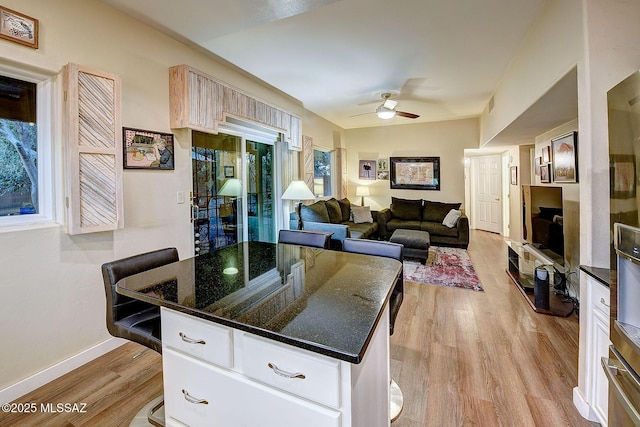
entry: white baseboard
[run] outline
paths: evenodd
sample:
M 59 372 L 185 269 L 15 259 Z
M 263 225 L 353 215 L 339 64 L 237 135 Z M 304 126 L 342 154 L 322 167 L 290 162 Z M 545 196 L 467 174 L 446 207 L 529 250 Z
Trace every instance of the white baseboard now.
M 573 387 L 573 403 L 576 408 L 581 416 L 586 419 L 595 422 L 599 422 L 598 418 L 594 414 L 589 404 L 586 400 L 584 396 L 578 387 Z
M 56 364 L 1 390 L 0 391 L 0 404 L 9 403 L 79 367 L 98 357 L 103 355 L 127 342 L 128 341 L 118 338 L 111 338 Z

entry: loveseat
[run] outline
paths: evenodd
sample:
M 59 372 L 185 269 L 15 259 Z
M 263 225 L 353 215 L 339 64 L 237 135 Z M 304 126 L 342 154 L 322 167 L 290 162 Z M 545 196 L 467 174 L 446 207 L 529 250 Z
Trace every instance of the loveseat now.
M 462 203 L 447 203 L 422 200 L 401 199 L 392 197 L 390 208 L 386 208 L 378 212 L 379 236 L 387 241 L 396 229 L 420 230 L 429 232 L 431 244 L 438 245 L 467 248 L 469 243 L 469 225 L 468 218 L 458 210 Z M 443 224 L 445 217 L 453 210 L 453 217 L 459 215 L 456 221 L 451 221 L 448 225 Z
M 330 248 L 341 251 L 344 238 L 353 238 L 378 239 L 377 211 L 370 211 L 368 207 L 353 206 L 347 198 L 339 200 L 333 199 L 317 201 L 310 205 L 301 205 L 302 229 L 332 232 Z M 290 229 L 298 229 L 298 218 L 296 212 L 291 212 L 290 217 Z

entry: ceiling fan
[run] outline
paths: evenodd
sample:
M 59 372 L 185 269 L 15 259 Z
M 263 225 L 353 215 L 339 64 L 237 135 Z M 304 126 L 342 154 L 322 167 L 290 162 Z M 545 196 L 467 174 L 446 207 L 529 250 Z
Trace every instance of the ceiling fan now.
M 382 93 L 380 97 L 384 100 L 382 104 L 377 107 L 375 112 L 377 116 L 381 119 L 390 119 L 396 116 L 408 118 L 415 119 L 419 117 L 419 115 L 411 113 L 401 111 L 397 111 L 396 108 L 398 102 L 389 98 L 393 95 L 390 93 Z

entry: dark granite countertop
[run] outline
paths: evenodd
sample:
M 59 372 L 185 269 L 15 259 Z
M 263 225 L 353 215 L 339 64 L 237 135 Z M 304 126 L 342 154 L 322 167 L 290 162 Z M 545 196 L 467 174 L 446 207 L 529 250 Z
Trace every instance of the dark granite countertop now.
M 610 269 L 605 268 L 593 267 L 584 265 L 580 265 L 580 269 L 597 280 L 605 286 L 610 287 Z
M 121 294 L 176 310 L 208 320 L 352 363 L 360 363 L 388 300 L 395 281 L 401 271 L 401 263 L 393 259 L 287 245 L 259 242 L 245 242 L 131 276 L 118 282 L 117 291 Z

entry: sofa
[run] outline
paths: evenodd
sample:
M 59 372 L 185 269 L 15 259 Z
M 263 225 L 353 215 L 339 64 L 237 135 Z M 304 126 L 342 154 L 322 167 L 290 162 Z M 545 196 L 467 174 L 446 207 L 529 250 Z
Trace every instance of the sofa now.
M 344 238 L 371 239 L 378 239 L 377 211 L 370 211 L 368 207 L 353 206 L 347 198 L 339 200 L 332 198 L 328 200 L 320 200 L 308 205 L 302 205 L 300 211 L 303 230 L 312 230 L 332 232 L 330 247 L 341 251 Z M 290 217 L 290 229 L 298 229 L 298 217 L 296 212 L 291 212 Z
M 468 218 L 458 210 L 462 203 L 447 203 L 422 200 L 401 199 L 392 197 L 392 202 L 389 208 L 382 209 L 378 213 L 379 236 L 387 241 L 396 229 L 419 230 L 429 232 L 431 244 L 435 245 L 467 248 L 469 243 L 469 225 Z M 449 223 L 451 227 L 442 223 L 452 210 L 456 211 L 454 216 L 460 215 L 456 221 Z

